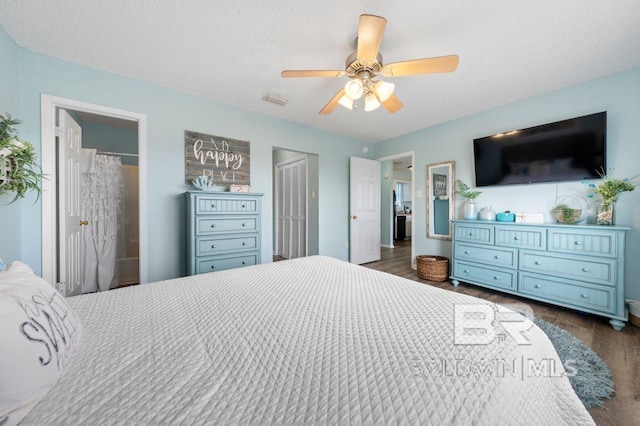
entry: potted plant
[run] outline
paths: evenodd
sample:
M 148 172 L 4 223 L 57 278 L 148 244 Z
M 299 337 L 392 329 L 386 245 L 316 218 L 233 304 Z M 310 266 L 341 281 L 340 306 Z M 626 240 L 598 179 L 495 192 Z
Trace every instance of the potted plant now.
M 15 193 L 15 196 L 11 203 L 15 202 L 19 198 L 24 198 L 26 192 L 32 190 L 36 191 L 39 197 L 41 189 L 40 188 L 42 177 L 40 166 L 36 163 L 36 156 L 34 147 L 29 142 L 19 139 L 15 130 L 14 126 L 20 123 L 20 121 L 12 118 L 7 112 L 6 116 L 0 115 L 0 196 L 9 193 Z
M 481 193 L 481 191 L 473 190 L 465 183 L 461 180 L 457 178 L 456 183 L 457 190 L 456 188 L 455 194 L 459 195 L 466 199 L 464 206 L 464 218 L 470 220 L 476 219 L 478 214 L 477 207 L 475 200 Z
M 592 190 L 592 192 L 589 197 L 597 196 L 596 207 L 596 223 L 600 225 L 615 225 L 615 203 L 622 192 L 629 192 L 634 190 L 636 186 L 633 180 L 639 176 L 628 178 L 614 178 L 605 174 L 604 170 L 598 174 L 602 177 L 602 182 L 598 184 L 583 182 L 588 184 Z

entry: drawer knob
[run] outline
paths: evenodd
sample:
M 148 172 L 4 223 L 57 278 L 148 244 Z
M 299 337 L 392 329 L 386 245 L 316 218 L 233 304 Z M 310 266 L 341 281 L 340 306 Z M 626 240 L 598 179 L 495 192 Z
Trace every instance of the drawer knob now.
M 212 244 L 211 247 L 213 249 L 217 248 L 216 247 L 215 244 Z
M 493 279 L 496 280 L 500 280 L 500 277 L 498 276 L 494 276 Z
M 535 284 L 534 287 L 537 288 L 542 288 L 542 285 L 540 284 Z
M 582 268 L 582 271 L 587 273 L 590 272 L 590 269 L 585 267 L 586 268 Z
M 246 246 L 246 242 L 242 242 L 242 246 Z
M 470 231 L 469 236 L 473 236 L 474 234 L 475 233 L 471 232 Z
M 467 250 L 466 251 L 465 249 L 464 254 L 468 254 L 467 255 L 471 253 Z
M 469 270 L 467 269 L 466 268 L 463 272 L 463 273 L 468 274 L 469 274 Z
M 211 207 L 212 208 L 216 209 L 214 208 L 216 208 L 216 204 L 212 204 Z
M 242 261 L 242 264 L 245 265 L 246 264 L 245 261 Z
M 542 262 L 540 261 L 535 261 L 534 264 L 537 265 L 542 265 Z
M 582 244 L 583 243 L 579 241 L 575 241 L 574 244 L 574 245 L 578 246 Z
M 211 269 L 215 269 L 215 265 L 213 265 L 212 264 Z
M 211 228 L 215 228 L 216 226 L 216 224 L 211 224 Z
M 500 259 L 500 256 L 499 255 L 495 255 L 494 258 L 496 259 Z
M 589 295 L 587 294 L 583 294 L 585 293 L 581 294 L 581 298 L 585 298 L 585 299 L 589 297 Z
M 247 207 L 243 204 L 241 207 L 242 207 L 243 209 Z
M 515 236 L 514 239 L 516 241 L 520 240 L 519 239 L 519 237 Z
M 242 223 L 242 227 L 245 227 L 247 225 L 244 223 Z

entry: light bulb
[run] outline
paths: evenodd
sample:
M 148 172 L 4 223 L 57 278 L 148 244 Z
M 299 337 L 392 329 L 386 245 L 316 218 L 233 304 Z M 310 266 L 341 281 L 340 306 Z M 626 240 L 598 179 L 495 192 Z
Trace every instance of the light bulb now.
M 347 98 L 346 94 L 342 96 L 338 102 L 341 105 L 350 110 L 352 110 L 354 101 L 348 97 Z
M 393 93 L 395 86 L 394 84 L 381 81 L 375 82 L 374 88 L 380 102 L 386 101 Z
M 380 106 L 380 103 L 373 92 L 369 91 L 365 96 L 365 111 L 372 111 L 376 109 Z
M 357 78 L 354 78 L 346 83 L 344 88 L 345 94 L 348 98 L 352 100 L 356 100 L 363 96 L 363 84 L 361 80 Z

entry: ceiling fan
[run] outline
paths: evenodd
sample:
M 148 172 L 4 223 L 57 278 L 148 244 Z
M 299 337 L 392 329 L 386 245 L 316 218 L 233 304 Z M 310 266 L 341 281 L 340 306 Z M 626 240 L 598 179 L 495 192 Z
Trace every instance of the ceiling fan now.
M 387 20 L 381 16 L 362 14 L 359 19 L 358 36 L 356 40 L 357 50 L 347 57 L 345 70 L 288 70 L 282 71 L 281 76 L 285 78 L 300 77 L 341 77 L 346 76 L 350 79 L 341 90 L 325 105 L 319 114 L 330 114 L 339 104 L 349 109 L 353 109 L 356 101 L 364 96 L 365 102 L 365 111 L 372 111 L 382 105 L 392 114 L 404 106 L 393 92 L 396 85 L 375 79 L 380 74 L 386 77 L 396 77 L 423 74 L 452 72 L 456 70 L 459 60 L 457 55 L 410 60 L 383 65 L 382 55 L 378 52 Z

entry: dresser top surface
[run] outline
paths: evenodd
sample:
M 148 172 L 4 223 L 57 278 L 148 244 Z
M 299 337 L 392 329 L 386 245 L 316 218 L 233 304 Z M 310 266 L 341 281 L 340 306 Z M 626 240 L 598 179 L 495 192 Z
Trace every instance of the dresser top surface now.
M 212 196 L 237 197 L 256 196 L 260 197 L 264 195 L 263 193 L 245 192 L 214 191 L 190 190 L 190 191 L 185 192 L 185 196 L 188 197 L 199 195 Z
M 631 227 L 625 226 L 607 226 L 592 224 L 561 224 L 552 222 L 540 223 L 525 223 L 507 222 L 495 221 L 473 220 L 460 219 L 456 220 L 451 220 L 452 223 L 473 225 L 471 224 L 484 225 L 511 226 L 544 227 L 546 228 L 577 229 L 583 229 L 607 231 L 629 231 Z

